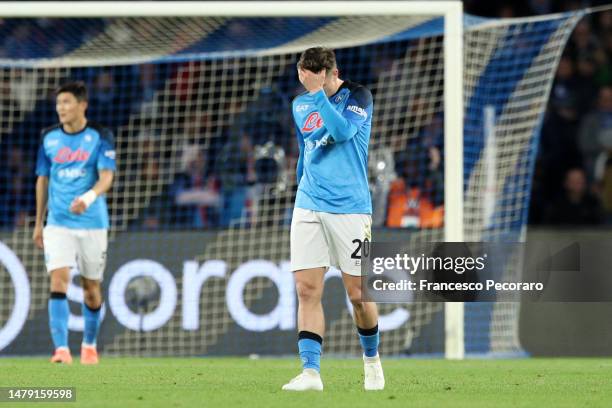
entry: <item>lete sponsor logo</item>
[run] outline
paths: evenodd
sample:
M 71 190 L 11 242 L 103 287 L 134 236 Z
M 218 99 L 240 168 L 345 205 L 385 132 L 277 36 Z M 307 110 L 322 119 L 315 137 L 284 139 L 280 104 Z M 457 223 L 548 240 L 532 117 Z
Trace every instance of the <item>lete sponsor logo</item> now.
M 52 160 L 57 163 L 80 162 L 84 162 L 88 160 L 90 156 L 89 152 L 80 148 L 75 151 L 68 147 L 63 147 L 58 151 L 56 155 Z
M 302 127 L 302 132 L 310 132 L 323 126 L 323 120 L 320 116 L 318 112 L 314 112 L 309 115 L 305 121 L 303 126 Z
M 238 327 L 251 332 L 262 332 L 270 330 L 296 331 L 297 302 L 295 288 L 288 261 L 282 261 L 278 264 L 268 260 L 250 260 L 240 264 L 233 272 L 224 260 L 208 260 L 201 264 L 192 260 L 184 260 L 181 279 L 182 285 L 177 284 L 178 278 L 160 262 L 152 259 L 141 258 L 131 260 L 121 265 L 111 276 L 107 301 L 111 314 L 119 324 L 129 330 L 149 332 L 165 326 L 173 316 L 177 316 L 177 306 L 180 305 L 181 329 L 187 331 L 200 331 L 202 290 L 207 283 L 220 279 L 224 281 L 226 307 L 233 321 Z M 12 250 L 0 242 L 0 265 L 8 272 L 13 287 L 14 299 L 8 320 L 0 324 L 0 350 L 8 346 L 20 335 L 27 320 L 31 302 L 30 283 L 23 264 Z M 144 313 L 136 313 L 129 306 L 128 284 L 139 277 L 147 277 L 155 281 L 159 290 L 159 302 L 155 308 Z M 253 279 L 267 279 L 276 289 L 278 297 L 272 309 L 264 313 L 251 310 L 250 303 L 245 297 L 245 289 Z M 410 318 L 410 312 L 402 307 L 398 307 L 388 314 L 379 316 L 380 331 L 394 330 L 404 326 Z M 81 289 L 70 282 L 67 295 L 68 300 L 80 304 L 83 300 L 83 294 Z M 84 327 L 83 316 L 69 314 L 69 328 L 73 331 L 82 331 Z M 325 274 L 325 279 L 341 279 L 341 272 L 333 267 Z M 346 295 L 344 301 L 349 315 L 353 315 L 352 304 Z M 71 278 L 78 274 L 78 270 L 72 269 Z

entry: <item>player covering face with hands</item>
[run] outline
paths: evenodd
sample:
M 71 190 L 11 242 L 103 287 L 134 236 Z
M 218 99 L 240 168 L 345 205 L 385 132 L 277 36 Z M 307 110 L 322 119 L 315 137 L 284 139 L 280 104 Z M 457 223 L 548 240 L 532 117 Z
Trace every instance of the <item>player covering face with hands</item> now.
M 101 282 L 106 261 L 108 218 L 108 211 L 104 195 L 110 189 L 115 169 L 115 151 L 111 132 L 95 124 L 89 123 L 85 115 L 87 107 L 87 91 L 83 83 L 71 82 L 60 87 L 56 93 L 56 109 L 60 123 L 43 130 L 37 158 L 36 211 L 36 222 L 33 237 L 35 244 L 44 251 L 46 269 L 50 276 L 50 297 L 48 305 L 50 331 L 55 350 L 51 362 L 71 364 L 72 359 L 68 344 L 68 329 L 69 307 L 66 295 L 71 276 L 70 269 L 78 267 L 84 292 L 84 301 L 82 307 L 84 330 L 81 348 L 81 364 L 98 364 L 96 345 L 102 307 Z
M 298 298 L 298 349 L 303 368 L 302 373 L 283 386 L 283 390 L 301 391 L 308 390 L 323 390 L 320 364 L 325 326 L 321 297 L 323 292 L 325 274 L 331 266 L 341 270 L 344 285 L 353 307 L 358 336 L 363 349 L 364 371 L 364 389 L 369 390 L 382 390 L 385 382 L 378 351 L 379 340 L 377 304 L 362 301 L 360 255 L 355 247 L 371 240 L 371 200 L 368 183 L 367 162 L 373 104 L 371 92 L 360 84 L 340 79 L 334 52 L 324 47 L 314 47 L 303 52 L 297 66 L 299 79 L 306 91 L 293 100 L 292 109 L 300 152 L 296 171 L 298 187 L 291 227 L 291 269 L 294 273 Z

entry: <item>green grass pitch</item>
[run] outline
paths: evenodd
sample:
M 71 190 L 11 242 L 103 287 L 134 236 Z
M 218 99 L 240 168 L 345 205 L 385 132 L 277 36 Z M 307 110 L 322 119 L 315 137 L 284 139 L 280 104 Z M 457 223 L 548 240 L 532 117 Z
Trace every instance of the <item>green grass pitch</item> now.
M 322 359 L 322 375 L 325 388 L 323 392 L 290 393 L 281 391 L 279 387 L 299 372 L 299 359 L 193 358 L 102 358 L 99 366 L 81 366 L 76 358 L 72 366 L 53 365 L 44 358 L 0 358 L 0 386 L 37 387 L 68 386 L 76 387 L 77 401 L 73 403 L 0 403 L 0 408 L 11 406 L 22 407 L 64 406 L 69 407 L 270 407 L 388 407 L 488 407 L 612 407 L 612 359 L 537 359 L 448 361 L 443 360 L 395 359 L 383 360 L 387 383 L 385 391 L 365 393 L 362 388 L 362 362 L 357 359 Z

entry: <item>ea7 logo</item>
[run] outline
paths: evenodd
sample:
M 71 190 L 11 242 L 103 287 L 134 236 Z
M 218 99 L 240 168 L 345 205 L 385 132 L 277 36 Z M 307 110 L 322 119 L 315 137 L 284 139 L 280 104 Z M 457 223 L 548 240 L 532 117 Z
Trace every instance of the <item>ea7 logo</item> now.
M 295 109 L 296 112 L 302 112 L 308 110 L 308 109 L 310 105 L 306 104 L 299 104 L 301 105 L 297 105 Z
M 115 150 L 108 150 L 104 152 L 104 156 L 112 160 L 115 160 L 116 156 L 116 154 Z
M 362 108 L 358 106 L 352 105 L 351 105 L 346 108 L 346 109 L 357 114 L 357 115 L 367 118 L 367 112 Z
M 302 132 L 310 132 L 323 126 L 323 120 L 320 116 L 318 112 L 312 112 L 307 118 L 304 123 L 304 124 L 301 129 Z

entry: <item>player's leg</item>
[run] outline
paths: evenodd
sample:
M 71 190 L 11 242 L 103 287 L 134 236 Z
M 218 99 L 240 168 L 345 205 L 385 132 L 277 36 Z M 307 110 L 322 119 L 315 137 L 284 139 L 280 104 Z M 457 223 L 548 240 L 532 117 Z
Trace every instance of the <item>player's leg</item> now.
M 68 329 L 69 307 L 66 295 L 70 279 L 70 269 L 75 266 L 76 251 L 74 239 L 71 235 L 69 230 L 60 227 L 48 226 L 43 230 L 43 238 L 46 267 L 50 275 L 50 297 L 48 304 L 49 326 L 54 347 L 54 353 L 51 359 L 52 362 L 71 364 L 72 360 L 68 344 Z
M 100 315 L 102 304 L 102 299 L 100 281 L 87 279 L 82 277 L 81 281 L 84 293 L 84 301 L 82 307 L 82 313 L 84 321 L 84 328 L 81 352 L 81 364 L 98 364 L 98 358 L 96 346 L 100 322 Z
M 324 283 L 324 275 L 329 265 L 329 255 L 324 235 L 317 214 L 312 211 L 295 208 L 293 215 L 291 230 L 291 270 L 294 271 L 294 276 L 298 298 L 298 349 L 303 369 L 302 373 L 283 386 L 283 390 L 299 391 L 310 390 L 322 390 L 323 386 L 320 376 L 320 362 L 324 329 L 324 316 L 321 301 Z
M 84 328 L 82 345 L 81 350 L 81 364 L 97 364 L 99 360 L 96 347 L 100 323 L 100 319 L 102 304 L 102 300 L 101 283 L 106 262 L 107 240 L 107 234 L 106 230 L 85 230 L 80 232 L 82 235 L 79 240 L 79 270 L 81 274 L 81 282 L 84 294 L 84 299 L 82 307 L 82 313 L 84 320 Z
M 342 273 L 343 282 L 352 305 L 354 318 L 364 353 L 365 357 L 375 357 L 378 353 L 379 338 L 378 327 L 378 313 L 376 304 L 372 302 L 366 302 L 362 301 L 362 292 L 361 288 L 362 282 L 361 277 Z
M 313 268 L 294 271 L 294 276 L 298 298 L 298 350 L 302 365 L 302 373 L 283 386 L 282 389 L 291 391 L 324 390 L 320 374 L 320 363 L 325 322 L 321 299 L 323 291 L 324 274 L 327 268 Z
M 298 298 L 298 348 L 304 369 L 310 368 L 320 372 L 320 358 L 325 325 L 324 314 L 321 301 L 324 284 L 324 275 L 327 268 L 314 268 L 303 270 L 295 271 L 294 276 Z
M 363 214 L 326 214 L 323 218 L 323 224 L 329 240 L 331 255 L 336 265 L 342 272 L 343 283 L 353 307 L 355 321 L 359 338 L 363 349 L 364 369 L 365 374 L 364 385 L 365 390 L 380 390 L 384 388 L 384 376 L 378 352 L 379 343 L 378 314 L 376 303 L 370 302 L 364 302 L 362 296 L 362 285 L 361 254 L 356 242 L 358 239 L 361 247 L 365 239 L 370 240 L 371 236 L 371 216 Z
M 361 277 L 342 273 L 343 282 L 350 300 L 353 306 L 354 318 L 357 328 L 358 335 L 363 349 L 364 371 L 364 388 L 367 390 L 383 390 L 385 384 L 384 375 L 378 351 L 379 343 L 378 313 L 376 304 L 372 302 L 364 302 L 362 299 L 362 282 Z
M 72 359 L 68 344 L 68 330 L 69 308 L 67 297 L 66 295 L 70 277 L 70 268 L 66 267 L 52 270 L 50 273 L 51 282 L 50 287 L 50 298 L 48 302 L 49 326 L 54 347 L 54 353 L 51 359 L 51 362 L 72 364 Z

